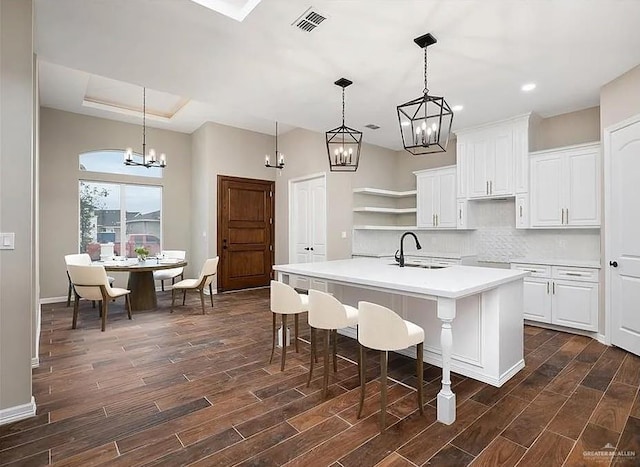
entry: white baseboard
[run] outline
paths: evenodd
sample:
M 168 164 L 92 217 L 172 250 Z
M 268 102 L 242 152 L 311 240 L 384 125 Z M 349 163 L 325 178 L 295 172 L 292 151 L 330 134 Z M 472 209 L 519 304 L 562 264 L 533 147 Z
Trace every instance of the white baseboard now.
M 35 357 L 31 359 L 31 368 L 35 368 L 39 367 L 39 357 Z
M 2 425 L 14 422 L 34 416 L 35 416 L 36 412 L 36 406 L 34 397 L 32 395 L 30 403 L 25 404 L 4 409 L 0 409 L 0 425 Z
M 610 345 L 607 341 L 605 335 L 600 333 L 598 333 L 596 337 L 595 337 L 597 341 L 605 345 Z
M 39 303 L 42 305 L 43 304 L 62 303 L 66 303 L 67 297 L 65 296 L 61 296 L 63 297 L 55 297 L 41 298 Z M 71 301 L 73 302 L 73 296 Z
M 548 329 L 567 333 L 581 335 L 593 338 L 603 343 L 605 343 L 599 339 L 601 335 L 595 332 L 582 330 L 559 325 L 555 325 L 550 323 L 543 323 L 529 320 L 525 319 L 524 321 L 526 325 Z

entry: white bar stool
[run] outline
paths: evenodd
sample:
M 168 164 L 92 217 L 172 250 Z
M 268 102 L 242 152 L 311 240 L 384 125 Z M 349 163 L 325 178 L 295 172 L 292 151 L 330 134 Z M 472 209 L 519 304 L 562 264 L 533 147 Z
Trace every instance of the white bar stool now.
M 360 377 L 361 387 L 360 402 L 358 412 L 359 419 L 364 405 L 365 389 L 366 361 L 364 353 L 364 347 L 381 351 L 381 400 L 380 429 L 384 432 L 386 421 L 387 389 L 387 368 L 388 352 L 404 349 L 416 344 L 417 397 L 419 412 L 423 415 L 423 354 L 424 330 L 415 324 L 403 319 L 392 310 L 383 306 L 362 301 L 358 305 L 358 339 L 360 346 Z
M 325 329 L 324 357 L 324 374 L 322 392 L 322 398 L 326 397 L 329 375 L 329 351 L 331 336 L 333 334 L 333 366 L 334 372 L 337 372 L 337 357 L 336 353 L 337 341 L 337 329 L 341 329 L 350 326 L 356 325 L 358 321 L 358 310 L 352 306 L 344 305 L 330 294 L 314 290 L 309 290 L 309 294 L 308 321 L 310 326 L 311 350 L 311 356 L 308 382 L 306 387 L 309 387 L 312 378 L 314 363 L 316 356 L 316 329 Z
M 294 288 L 284 283 L 272 280 L 270 284 L 270 308 L 273 314 L 272 335 L 272 350 L 269 363 L 272 363 L 276 345 L 276 314 L 281 315 L 282 331 L 282 350 L 281 371 L 284 371 L 286 357 L 287 337 L 287 315 L 294 315 L 295 319 L 295 351 L 298 352 L 298 340 L 299 314 L 308 311 L 309 296 L 296 292 Z

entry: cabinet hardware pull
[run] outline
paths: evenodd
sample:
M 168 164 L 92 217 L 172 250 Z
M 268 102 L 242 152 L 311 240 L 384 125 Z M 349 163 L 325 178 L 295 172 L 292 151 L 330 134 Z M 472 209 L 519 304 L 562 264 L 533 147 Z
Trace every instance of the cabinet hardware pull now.
M 435 228 L 435 214 L 432 214 L 432 224 Z
M 521 219 L 523 215 L 523 207 L 521 206 L 519 206 L 519 215 Z
M 550 290 L 549 282 L 547 282 L 547 294 L 549 294 Z
M 565 223 L 565 211 L 563 207 L 561 211 L 562 213 L 562 217 L 561 224 L 564 225 Z
M 568 226 L 569 222 L 569 208 L 566 208 L 566 223 Z
M 304 249 L 305 251 L 309 251 L 311 249 L 309 247 L 305 247 Z
M 488 196 L 489 192 L 489 181 L 486 181 L 486 193 Z
M 611 261 L 610 260 L 609 265 L 615 268 L 619 267 L 618 266 L 618 265 L 617 261 Z
M 436 222 L 436 226 L 437 226 L 439 222 L 438 215 L 437 213 L 435 216 Z
M 459 212 L 459 219 L 462 220 L 462 210 L 460 207 Z
M 493 192 L 493 183 L 491 180 L 489 183 L 489 194 L 492 194 Z
M 553 282 L 553 288 L 552 286 L 553 294 L 555 294 L 555 282 Z
M 566 272 L 565 272 L 565 275 L 570 276 L 582 277 L 584 275 L 580 273 Z

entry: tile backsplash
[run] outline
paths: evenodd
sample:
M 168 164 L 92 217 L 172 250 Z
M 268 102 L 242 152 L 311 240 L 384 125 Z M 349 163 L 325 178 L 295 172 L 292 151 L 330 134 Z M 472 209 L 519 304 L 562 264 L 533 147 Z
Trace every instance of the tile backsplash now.
M 473 201 L 470 208 L 474 209 L 477 230 L 467 231 L 448 230 L 444 231 L 416 231 L 425 252 L 467 255 L 476 253 L 478 261 L 499 262 L 507 263 L 517 258 L 561 259 L 570 260 L 600 260 L 600 229 L 531 229 L 521 230 L 515 228 L 515 205 L 514 199 L 496 200 Z M 353 252 L 378 254 L 385 253 L 393 253 L 398 248 L 401 231 L 356 230 L 353 237 Z M 413 250 L 413 245 L 409 242 L 405 244 Z

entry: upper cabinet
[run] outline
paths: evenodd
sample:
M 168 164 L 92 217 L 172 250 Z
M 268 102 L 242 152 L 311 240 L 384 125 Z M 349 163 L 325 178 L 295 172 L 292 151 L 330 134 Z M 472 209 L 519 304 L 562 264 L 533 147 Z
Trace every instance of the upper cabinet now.
M 531 181 L 530 194 L 530 226 L 534 228 L 556 227 L 600 227 L 600 143 L 591 143 L 531 153 L 530 158 Z
M 456 188 L 456 167 L 447 167 L 443 168 L 413 172 L 416 176 L 417 196 L 417 210 L 416 219 L 418 228 L 439 228 L 456 229 L 458 225 L 457 217 Z
M 528 192 L 528 162 L 530 114 L 522 116 L 456 132 L 457 138 L 457 153 L 458 181 L 457 197 L 467 199 L 479 199 L 510 196 Z

